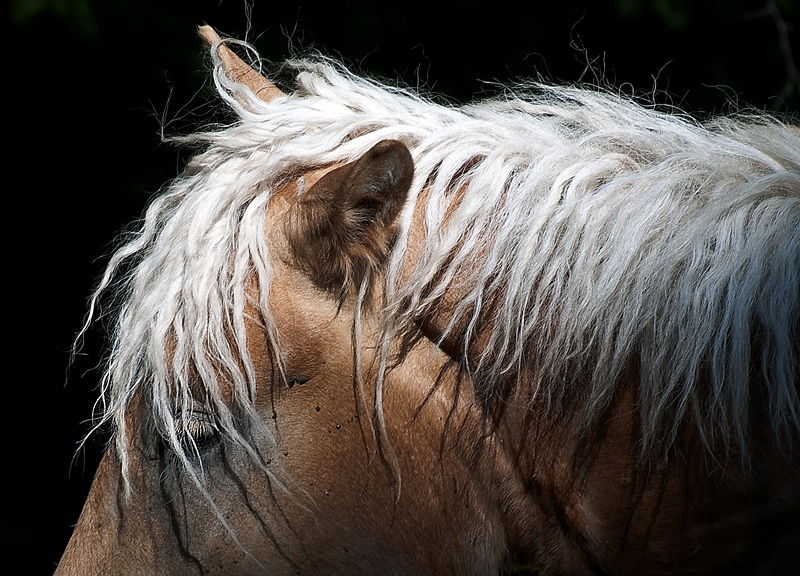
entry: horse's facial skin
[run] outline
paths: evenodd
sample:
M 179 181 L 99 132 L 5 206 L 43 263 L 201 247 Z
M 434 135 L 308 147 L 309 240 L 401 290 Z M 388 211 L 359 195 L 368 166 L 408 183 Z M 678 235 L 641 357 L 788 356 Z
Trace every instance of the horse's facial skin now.
M 348 287 L 379 264 L 392 237 L 384 235 L 402 203 L 412 168 L 407 150 L 397 143 L 381 144 L 362 161 L 335 171 L 306 174 L 306 186 L 326 205 L 358 206 L 359 218 L 313 213 L 321 205 L 300 201 L 291 182 L 273 198 L 266 224 L 275 275 L 270 292 L 270 311 L 280 331 L 285 381 L 277 371 L 268 340 L 255 320 L 248 324 L 248 345 L 256 367 L 258 384 L 257 411 L 278 438 L 278 451 L 255 431 L 251 440 L 267 468 L 286 481 L 284 490 L 243 448 L 203 427 L 202 416 L 194 430 L 208 495 L 204 495 L 148 423 L 146 405 L 135 400 L 129 417 L 131 500 L 122 497 L 119 461 L 113 448 L 106 453 L 57 575 L 136 574 L 351 574 L 490 573 L 501 564 L 505 552 L 500 519 L 492 491 L 480 488 L 490 480 L 476 471 L 497 469 L 479 463 L 493 457 L 493 444 L 479 433 L 483 424 L 468 385 L 460 385 L 447 356 L 429 343 L 418 344 L 386 378 L 383 406 L 387 444 L 379 451 L 372 405 L 377 350 L 368 346 L 358 359 L 365 388 L 360 389 L 356 376 L 353 343 L 354 300 Z M 352 256 L 335 266 L 315 266 L 310 250 L 299 243 L 328 236 Z M 378 341 L 370 311 L 361 326 L 365 343 Z M 345 190 L 350 204 L 338 204 L 322 195 L 341 194 Z M 425 541 L 437 541 L 436 547 L 420 548 Z M 301 267 L 294 264 L 299 256 L 307 259 Z M 325 230 L 327 221 L 340 230 Z M 342 229 L 350 222 L 358 231 Z

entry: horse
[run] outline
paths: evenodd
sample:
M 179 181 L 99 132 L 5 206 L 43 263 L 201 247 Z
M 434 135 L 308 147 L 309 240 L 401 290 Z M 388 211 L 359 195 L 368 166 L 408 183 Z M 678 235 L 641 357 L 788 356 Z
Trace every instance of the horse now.
M 269 81 L 253 47 L 201 26 L 198 31 L 210 50 L 215 90 L 234 119 L 175 139 L 198 150 L 180 174 L 150 203 L 137 233 L 120 242 L 89 301 L 89 325 L 110 316 L 109 345 L 92 433 L 108 430 L 110 439 L 55 576 L 89 575 L 422 574 L 798 574 L 800 559 L 800 131 L 768 114 L 731 114 L 702 121 L 594 87 L 529 84 L 509 88 L 503 95 L 461 105 L 443 104 L 417 91 L 358 75 L 322 54 L 286 61 Z

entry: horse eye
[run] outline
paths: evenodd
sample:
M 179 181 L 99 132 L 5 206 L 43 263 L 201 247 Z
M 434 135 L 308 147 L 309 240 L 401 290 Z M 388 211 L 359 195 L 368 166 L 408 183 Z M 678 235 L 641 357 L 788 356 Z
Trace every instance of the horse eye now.
M 176 435 L 183 449 L 187 452 L 191 453 L 208 447 L 217 440 L 219 432 L 213 418 L 210 414 L 199 412 L 191 412 L 186 416 L 178 416 L 175 420 Z

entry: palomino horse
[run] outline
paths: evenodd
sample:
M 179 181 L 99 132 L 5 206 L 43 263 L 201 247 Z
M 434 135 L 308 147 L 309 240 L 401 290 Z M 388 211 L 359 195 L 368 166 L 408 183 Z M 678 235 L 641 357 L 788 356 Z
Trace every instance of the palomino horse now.
M 140 232 L 115 252 L 92 300 L 93 312 L 111 293 L 115 321 L 96 424 L 114 432 L 56 575 L 452 574 L 479 575 L 529 571 L 544 574 L 800 574 L 800 134 L 771 117 L 722 118 L 703 124 L 595 90 L 533 86 L 497 99 L 460 107 L 438 105 L 413 93 L 354 76 L 326 59 L 287 62 L 297 85 L 282 91 L 246 64 L 206 26 L 200 32 L 211 45 L 216 88 L 237 116 L 232 124 L 182 139 L 203 149 L 147 211 Z

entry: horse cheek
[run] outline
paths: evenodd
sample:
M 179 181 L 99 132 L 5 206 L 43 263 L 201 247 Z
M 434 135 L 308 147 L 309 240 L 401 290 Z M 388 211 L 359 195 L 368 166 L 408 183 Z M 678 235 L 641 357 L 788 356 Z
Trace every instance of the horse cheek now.
M 159 474 L 150 459 L 141 458 L 141 454 L 133 453 L 129 470 L 133 490 L 129 499 L 125 497 L 120 464 L 113 446 L 104 455 L 100 463 L 85 504 L 68 545 L 56 571 L 56 576 L 89 576 L 93 574 L 134 574 L 144 564 L 153 565 L 148 574 L 181 574 L 180 546 L 158 487 Z

